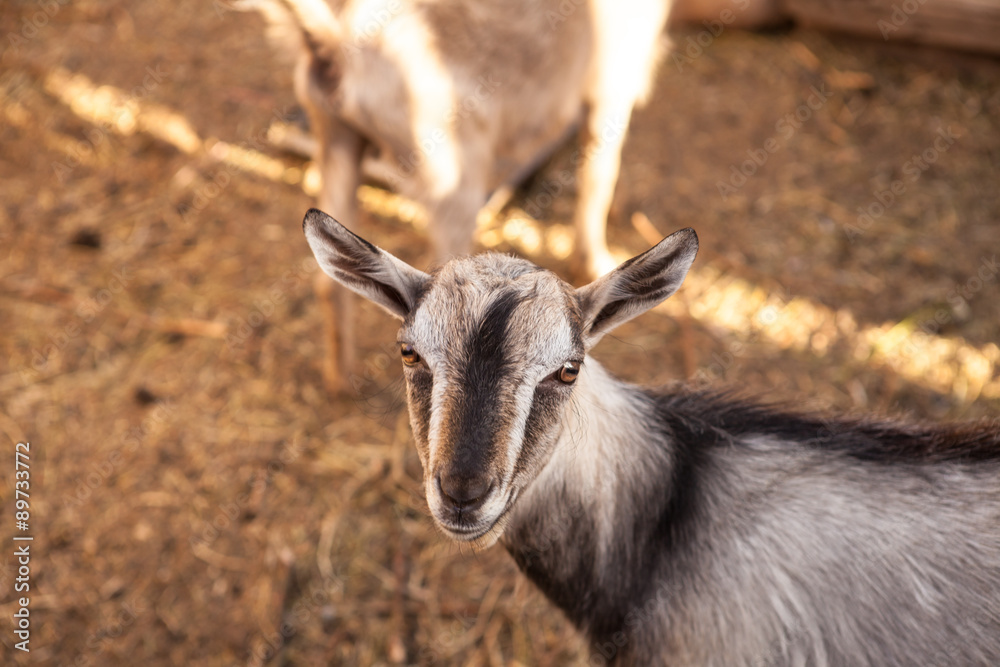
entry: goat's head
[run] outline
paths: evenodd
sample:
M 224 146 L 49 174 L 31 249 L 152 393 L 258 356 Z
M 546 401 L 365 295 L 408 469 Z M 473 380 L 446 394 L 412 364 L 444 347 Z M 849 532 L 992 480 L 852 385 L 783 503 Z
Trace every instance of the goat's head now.
M 312 208 L 306 215 L 303 229 L 321 268 L 334 279 L 386 309 L 403 322 L 397 338 L 404 368 L 411 424 L 423 468 L 426 497 L 436 522 L 454 539 L 487 544 L 500 537 L 508 511 L 550 458 L 561 428 L 563 409 L 570 399 L 587 351 L 609 330 L 661 302 L 679 287 L 697 253 L 697 237 L 691 228 L 677 232 L 589 285 L 576 290 L 551 273 L 523 260 L 495 253 L 453 260 L 432 274 L 423 273 L 365 241 L 322 212 Z

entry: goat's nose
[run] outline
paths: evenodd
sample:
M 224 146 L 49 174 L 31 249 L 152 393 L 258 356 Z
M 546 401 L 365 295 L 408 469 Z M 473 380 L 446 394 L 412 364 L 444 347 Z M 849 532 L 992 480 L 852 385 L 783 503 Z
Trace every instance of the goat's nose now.
M 456 509 L 469 511 L 478 508 L 486 498 L 493 486 L 492 480 L 484 475 L 469 476 L 450 473 L 446 471 L 439 474 L 437 478 L 438 487 L 442 494 Z

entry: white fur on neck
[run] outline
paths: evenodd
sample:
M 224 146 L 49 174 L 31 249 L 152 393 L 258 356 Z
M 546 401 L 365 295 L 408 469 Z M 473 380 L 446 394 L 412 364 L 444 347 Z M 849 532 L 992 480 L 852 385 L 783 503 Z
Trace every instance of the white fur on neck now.
M 562 414 L 560 435 L 551 458 L 529 488 L 525 490 L 519 504 L 522 510 L 514 509 L 511 523 L 527 520 L 527 513 L 537 508 L 578 507 L 594 519 L 598 545 L 595 571 L 603 570 L 608 547 L 614 542 L 615 516 L 621 514 L 621 503 L 627 503 L 657 481 L 656 471 L 667 469 L 668 450 L 653 432 L 651 415 L 645 408 L 653 407 L 647 401 L 636 401 L 636 389 L 612 376 L 595 360 L 587 356 L 571 397 Z M 567 503 L 563 493 L 571 493 L 579 503 Z

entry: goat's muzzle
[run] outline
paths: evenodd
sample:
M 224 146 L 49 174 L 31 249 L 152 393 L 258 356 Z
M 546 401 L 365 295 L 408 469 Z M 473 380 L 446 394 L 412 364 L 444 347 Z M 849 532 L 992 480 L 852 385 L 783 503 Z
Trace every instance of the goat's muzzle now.
M 459 512 L 472 512 L 480 508 L 494 487 L 494 481 L 487 475 L 477 475 L 469 476 L 450 473 L 446 471 L 437 475 L 436 482 L 443 499 L 450 505 L 450 509 Z

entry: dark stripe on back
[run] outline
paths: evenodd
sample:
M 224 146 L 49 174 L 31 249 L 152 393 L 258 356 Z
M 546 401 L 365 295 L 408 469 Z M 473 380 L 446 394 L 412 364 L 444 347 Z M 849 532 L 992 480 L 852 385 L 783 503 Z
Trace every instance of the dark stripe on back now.
M 704 434 L 705 439 L 721 443 L 732 441 L 727 436 L 767 435 L 822 450 L 841 453 L 861 460 L 885 463 L 915 463 L 1000 461 L 1000 427 L 987 424 L 944 424 L 938 425 L 912 424 L 887 420 L 852 418 L 826 418 L 813 414 L 803 414 L 778 406 L 759 404 L 724 393 L 712 392 L 668 393 L 657 397 L 661 415 L 670 417 L 672 424 L 682 424 L 691 431 Z

